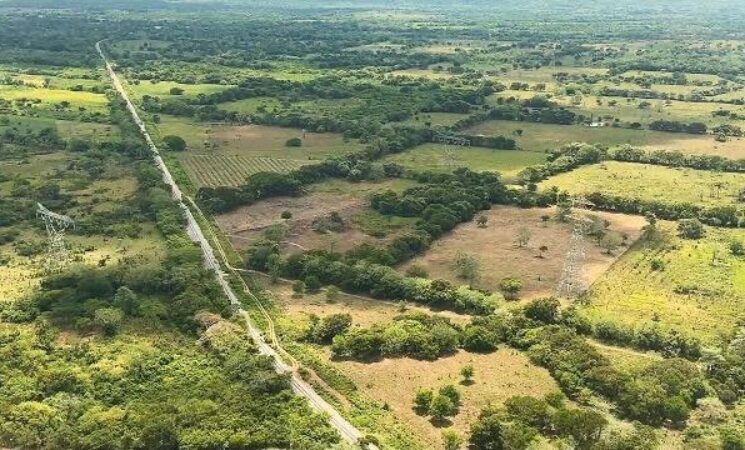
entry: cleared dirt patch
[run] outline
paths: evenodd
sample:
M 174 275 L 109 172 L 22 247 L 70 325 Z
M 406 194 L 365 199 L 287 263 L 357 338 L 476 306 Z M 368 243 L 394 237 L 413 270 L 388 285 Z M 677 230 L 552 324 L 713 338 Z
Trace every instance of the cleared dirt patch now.
M 516 277 L 522 280 L 524 285 L 520 298 L 530 299 L 553 294 L 558 283 L 569 246 L 573 225 L 554 221 L 555 210 L 551 208 L 521 209 L 513 207 L 496 207 L 484 213 L 488 218 L 487 228 L 480 228 L 473 222 L 459 226 L 445 237 L 435 242 L 427 253 L 402 266 L 402 271 L 415 264 L 422 266 L 428 271 L 430 278 L 442 278 L 461 284 L 466 282 L 457 278 L 453 265 L 458 251 L 473 255 L 480 261 L 482 272 L 481 280 L 476 285 L 481 288 L 496 290 L 500 281 L 507 277 Z M 613 255 L 609 255 L 588 238 L 585 243 L 586 257 L 582 270 L 585 283 L 589 285 L 608 269 L 626 247 L 620 247 Z M 591 212 L 611 223 L 608 229 L 628 236 L 628 243 L 636 240 L 645 221 L 642 217 L 598 212 Z M 527 245 L 520 247 L 516 244 L 517 236 L 522 229 L 527 229 L 531 236 Z M 540 246 L 548 247 L 541 258 Z M 543 221 L 541 216 L 551 216 L 551 220 Z
M 463 352 L 435 361 L 420 361 L 406 358 L 398 359 L 388 359 L 373 363 L 362 363 L 350 361 L 332 363 L 355 382 L 360 390 L 370 397 L 387 404 L 396 416 L 405 423 L 423 440 L 436 449 L 442 448 L 441 431 L 430 423 L 429 418 L 417 415 L 412 408 L 414 395 L 419 388 L 437 389 L 446 384 L 458 385 L 462 398 L 459 414 L 453 418 L 453 428 L 463 436 L 467 436 L 471 424 L 475 422 L 481 409 L 489 404 L 498 405 L 514 395 L 526 395 L 538 397 L 560 389 L 546 370 L 533 365 L 524 354 L 511 349 L 501 349 L 494 353 L 485 355 Z M 459 374 L 460 368 L 471 363 L 475 369 L 474 384 L 467 386 L 459 385 L 461 378 Z
M 308 194 L 297 197 L 280 197 L 270 198 L 216 217 L 219 226 L 229 237 L 234 246 L 239 249 L 246 248 L 261 235 L 264 230 L 272 225 L 284 222 L 288 225 L 290 232 L 284 249 L 291 252 L 306 249 L 324 249 L 342 252 L 362 243 L 381 244 L 395 236 L 407 226 L 407 220 L 389 220 L 370 209 L 367 197 L 372 192 L 388 189 L 400 190 L 408 187 L 411 183 L 401 183 L 398 179 L 374 183 L 331 182 L 315 185 Z M 319 233 L 313 230 L 312 226 L 314 219 L 326 216 L 333 212 L 339 213 L 347 228 L 340 232 Z M 369 232 L 369 228 L 379 228 L 389 233 L 382 237 L 374 237 Z M 285 220 L 280 217 L 283 211 L 290 211 L 292 218 Z

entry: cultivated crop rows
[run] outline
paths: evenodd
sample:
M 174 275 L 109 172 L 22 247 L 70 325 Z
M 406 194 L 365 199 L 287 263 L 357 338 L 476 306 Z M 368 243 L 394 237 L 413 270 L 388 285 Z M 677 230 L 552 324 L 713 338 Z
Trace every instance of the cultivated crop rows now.
M 231 156 L 225 155 L 189 155 L 184 157 L 183 162 L 184 166 L 195 183 L 200 186 L 237 186 L 243 184 L 250 175 L 260 172 L 269 172 L 286 173 L 301 166 L 303 161 L 258 157 Z

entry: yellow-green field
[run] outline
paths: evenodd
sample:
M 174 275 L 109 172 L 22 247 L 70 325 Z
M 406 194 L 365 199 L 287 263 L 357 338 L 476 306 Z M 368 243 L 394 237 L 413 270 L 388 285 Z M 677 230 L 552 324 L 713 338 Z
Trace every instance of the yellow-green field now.
M 731 173 L 723 173 L 683 168 L 673 168 L 651 165 L 608 161 L 608 162 L 581 167 L 570 172 L 559 174 L 539 184 L 541 189 L 548 189 L 554 186 L 574 194 L 586 194 L 596 192 L 624 197 L 667 202 L 688 203 L 706 206 L 736 205 L 738 194 L 745 184 L 745 174 Z
M 543 153 L 514 150 L 499 150 L 480 147 L 471 147 L 449 146 L 442 144 L 429 143 L 421 145 L 413 149 L 386 157 L 384 162 L 394 162 L 409 168 L 419 170 L 450 171 L 458 167 L 466 167 L 478 171 L 491 171 L 498 172 L 506 176 L 513 176 L 526 167 L 545 162 L 547 155 Z
M 721 333 L 727 333 L 742 315 L 745 304 L 745 258 L 733 256 L 729 250 L 729 244 L 735 240 L 745 242 L 745 231 L 706 227 L 706 237 L 697 241 L 677 238 L 674 223 L 661 223 L 662 239 L 657 242 L 637 244 L 594 284 L 588 294 L 588 304 L 582 307 L 583 313 L 593 321 L 614 321 L 633 326 L 658 324 L 696 335 L 710 342 L 715 340 Z M 651 265 L 653 260 L 660 260 L 664 266 L 662 270 L 652 270 Z
M 93 112 L 105 112 L 108 101 L 105 95 L 88 92 L 77 92 L 68 90 L 10 86 L 0 85 L 0 98 L 12 101 L 24 99 L 31 100 L 40 100 L 40 106 L 43 108 L 49 108 L 68 101 L 72 108 L 84 108 L 88 111 Z

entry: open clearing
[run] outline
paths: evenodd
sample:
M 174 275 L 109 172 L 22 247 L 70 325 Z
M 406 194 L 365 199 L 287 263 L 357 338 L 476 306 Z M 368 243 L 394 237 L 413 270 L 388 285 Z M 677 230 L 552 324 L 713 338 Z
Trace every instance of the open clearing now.
M 583 313 L 593 321 L 610 320 L 633 326 L 650 325 L 654 323 L 696 335 L 708 341 L 714 341 L 720 334 L 727 333 L 740 317 L 745 303 L 745 259 L 731 255 L 728 249 L 729 243 L 735 240 L 745 242 L 745 231 L 707 227 L 707 237 L 698 241 L 681 239 L 676 236 L 674 223 L 663 222 L 661 228 L 663 238 L 658 242 L 637 244 L 594 284 L 589 293 L 587 306 L 583 307 Z M 660 260 L 664 266 L 663 270 L 653 271 L 651 265 L 653 260 Z
M 745 185 L 745 174 L 733 173 L 724 173 L 683 168 L 671 168 L 653 165 L 609 161 L 603 163 L 580 167 L 572 171 L 554 176 L 540 184 L 541 190 L 555 186 L 572 194 L 585 194 L 599 192 L 610 195 L 648 200 L 683 203 L 689 203 L 706 206 L 736 205 L 739 192 Z
M 186 119 L 164 116 L 158 126 L 161 136 L 170 135 L 178 135 L 185 139 L 188 145 L 187 152 L 202 154 L 212 154 L 259 157 L 268 157 L 306 161 L 312 159 L 320 159 L 353 151 L 361 148 L 360 144 L 353 142 L 344 142 L 342 136 L 334 133 L 314 133 L 308 132 L 304 139 L 302 130 L 256 125 L 243 125 L 239 126 L 218 124 L 212 125 L 194 122 Z M 303 140 L 301 147 L 288 147 L 285 142 L 292 138 L 299 138 Z
M 718 154 L 714 146 L 728 148 L 727 144 L 717 143 L 712 136 L 704 135 L 691 135 L 644 130 L 637 130 L 609 127 L 592 128 L 587 126 L 542 124 L 523 122 L 491 120 L 474 126 L 464 131 L 469 134 L 502 135 L 515 139 L 521 149 L 532 151 L 545 151 L 557 148 L 563 145 L 575 142 L 595 143 L 611 146 L 625 144 L 656 149 L 678 150 L 684 153 Z M 515 135 L 515 130 L 523 130 L 521 136 Z M 741 154 L 745 157 L 745 148 Z M 728 150 L 727 153 L 731 153 L 735 150 Z
M 363 363 L 351 361 L 333 362 L 332 364 L 353 380 L 360 390 L 368 396 L 381 402 L 385 402 L 399 419 L 404 422 L 423 440 L 436 448 L 442 448 L 440 429 L 433 426 L 427 417 L 417 415 L 412 409 L 414 395 L 419 388 L 438 388 L 446 384 L 458 384 L 461 378 L 458 371 L 467 364 L 473 365 L 475 373 L 473 385 L 459 387 L 462 397 L 459 414 L 453 418 L 452 427 L 462 435 L 466 435 L 471 425 L 478 417 L 480 410 L 488 405 L 499 405 L 512 396 L 523 395 L 538 397 L 560 390 L 547 370 L 534 366 L 523 353 L 510 349 L 500 349 L 493 353 L 485 355 L 462 352 L 434 361 L 421 361 L 407 358 L 387 359 L 373 363 Z
M 496 207 L 483 213 L 488 217 L 487 228 L 480 228 L 473 222 L 461 225 L 444 237 L 434 243 L 427 252 L 402 266 L 402 271 L 413 265 L 423 266 L 431 278 L 441 278 L 460 284 L 467 283 L 457 277 L 453 264 L 459 251 L 475 256 L 481 262 L 482 276 L 476 287 L 496 291 L 501 280 L 507 277 L 516 277 L 523 281 L 523 289 L 520 295 L 523 300 L 553 295 L 560 278 L 565 256 L 568 250 L 572 228 L 572 224 L 558 223 L 554 219 L 543 221 L 542 216 L 554 216 L 554 208 L 521 209 L 513 207 Z M 624 248 L 617 249 L 614 255 L 608 255 L 594 243 L 587 241 L 586 245 L 587 255 L 582 269 L 584 282 L 589 285 L 610 267 Z M 642 217 L 617 214 L 592 212 L 611 223 L 609 229 L 628 236 L 628 241 L 633 242 L 639 237 L 641 228 L 646 222 Z M 527 246 L 519 247 L 515 242 L 521 229 L 529 230 L 531 237 Z M 539 248 L 544 245 L 548 248 L 541 258 Z
M 465 167 L 477 171 L 494 171 L 506 176 L 513 176 L 527 167 L 545 162 L 547 155 L 542 153 L 517 150 L 501 150 L 479 147 L 464 147 L 430 143 L 421 145 L 410 150 L 388 156 L 384 161 L 397 163 L 405 167 L 418 170 L 444 171 L 449 172 L 458 167 Z
M 305 249 L 321 249 L 345 251 L 364 242 L 380 244 L 408 227 L 412 223 L 411 219 L 382 216 L 368 206 L 367 195 L 373 192 L 386 189 L 401 190 L 414 184 L 406 180 L 395 179 L 376 183 L 352 183 L 340 181 L 334 181 L 313 185 L 307 195 L 296 197 L 276 197 L 263 200 L 252 205 L 239 208 L 234 211 L 216 217 L 219 226 L 230 238 L 233 245 L 240 249 L 248 247 L 269 226 L 280 223 L 285 223 L 290 227 L 285 249 L 293 252 Z M 318 233 L 312 229 L 312 223 L 315 218 L 326 216 L 332 212 L 337 212 L 345 222 L 346 229 L 341 232 Z M 281 219 L 281 213 L 288 210 L 293 217 L 287 220 Z

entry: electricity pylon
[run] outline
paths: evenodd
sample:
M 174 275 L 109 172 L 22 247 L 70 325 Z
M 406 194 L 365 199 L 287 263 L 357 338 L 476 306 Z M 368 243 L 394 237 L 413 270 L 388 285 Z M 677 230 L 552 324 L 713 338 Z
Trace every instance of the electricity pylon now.
M 69 259 L 69 255 L 64 241 L 65 231 L 70 228 L 75 229 L 75 223 L 70 217 L 53 212 L 49 210 L 40 203 L 37 203 L 37 209 L 36 214 L 37 218 L 41 218 L 44 222 L 48 237 L 48 244 L 46 262 L 47 270 L 54 272 L 58 271 L 68 263 Z
M 582 269 L 586 256 L 586 249 L 584 239 L 585 234 L 589 225 L 587 217 L 575 213 L 571 218 L 573 222 L 573 230 L 570 238 L 569 249 L 566 255 L 562 272 L 557 288 L 557 296 L 567 298 L 575 298 L 584 292 L 587 288 L 582 276 Z M 581 197 L 571 199 L 573 210 L 577 207 L 586 208 L 591 207 L 592 203 Z

